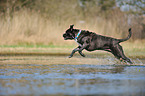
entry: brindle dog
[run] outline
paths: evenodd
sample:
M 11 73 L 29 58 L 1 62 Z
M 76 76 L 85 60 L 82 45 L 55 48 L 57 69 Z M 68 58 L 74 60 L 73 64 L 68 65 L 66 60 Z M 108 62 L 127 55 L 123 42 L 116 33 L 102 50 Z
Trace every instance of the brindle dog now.
M 63 35 L 64 39 L 66 40 L 70 39 L 68 40 L 75 40 L 78 44 L 79 46 L 73 50 L 69 57 L 70 58 L 72 57 L 74 53 L 78 51 L 81 56 L 85 57 L 85 56 L 82 52 L 84 49 L 88 51 L 100 50 L 104 50 L 105 51 L 110 52 L 116 57 L 121 60 L 122 58 L 125 61 L 130 62 L 128 63 L 132 64 L 132 61 L 124 55 L 124 53 L 121 45 L 118 44 L 127 40 L 131 37 L 132 32 L 131 31 L 131 27 L 129 30 L 129 34 L 127 38 L 123 39 L 117 39 L 109 37 L 99 35 L 93 32 L 85 31 L 87 30 L 74 29 L 73 26 L 75 25 L 70 25 L 70 29 L 69 27 Z

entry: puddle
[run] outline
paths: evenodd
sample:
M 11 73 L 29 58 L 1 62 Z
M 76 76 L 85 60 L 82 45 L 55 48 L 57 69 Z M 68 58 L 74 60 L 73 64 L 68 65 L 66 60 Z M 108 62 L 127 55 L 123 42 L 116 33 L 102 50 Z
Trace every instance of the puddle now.
M 0 65 L 0 95 L 51 95 L 55 96 L 60 95 L 58 96 L 65 95 L 76 95 L 74 96 L 87 95 L 94 96 L 98 95 L 113 96 L 111 95 L 118 96 L 145 96 L 145 66 L 134 66 L 112 65 L 86 65 L 88 64 L 80 65 L 49 65 L 45 65 L 25 64 L 7 64 L 3 65 Z

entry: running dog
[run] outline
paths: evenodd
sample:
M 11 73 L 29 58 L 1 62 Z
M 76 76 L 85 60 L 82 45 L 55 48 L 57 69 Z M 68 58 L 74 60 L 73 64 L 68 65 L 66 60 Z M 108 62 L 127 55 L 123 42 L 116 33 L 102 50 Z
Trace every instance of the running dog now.
M 75 25 L 70 25 L 70 29 L 69 27 L 63 35 L 64 39 L 67 40 L 75 40 L 78 44 L 79 46 L 73 50 L 69 57 L 70 59 L 74 54 L 74 53 L 78 51 L 81 56 L 85 57 L 85 56 L 82 52 L 84 49 L 88 51 L 101 50 L 102 50 L 112 53 L 116 58 L 121 60 L 121 59 L 128 63 L 133 64 L 131 60 L 125 56 L 121 45 L 118 44 L 125 41 L 126 41 L 130 38 L 132 34 L 131 29 L 130 27 L 129 32 L 129 34 L 127 38 L 123 39 L 117 39 L 113 38 L 100 35 L 97 34 L 93 32 L 85 31 L 87 30 L 74 29 L 73 26 Z

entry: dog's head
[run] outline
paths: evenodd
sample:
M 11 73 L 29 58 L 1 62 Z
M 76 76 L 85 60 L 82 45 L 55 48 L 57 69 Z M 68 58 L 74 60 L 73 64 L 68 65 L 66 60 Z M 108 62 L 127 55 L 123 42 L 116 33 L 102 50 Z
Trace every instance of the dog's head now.
M 69 27 L 63 35 L 64 39 L 66 40 L 70 39 L 71 40 L 75 38 L 75 35 L 73 31 L 74 31 L 73 26 L 75 25 L 70 25 L 70 29 Z

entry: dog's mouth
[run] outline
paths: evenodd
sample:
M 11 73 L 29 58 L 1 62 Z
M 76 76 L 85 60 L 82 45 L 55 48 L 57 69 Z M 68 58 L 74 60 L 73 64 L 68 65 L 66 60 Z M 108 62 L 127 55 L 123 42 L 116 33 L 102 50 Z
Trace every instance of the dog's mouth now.
M 64 40 L 70 40 L 68 39 L 72 40 L 72 38 L 64 38 Z
M 64 40 L 73 40 L 73 38 L 64 38 Z

